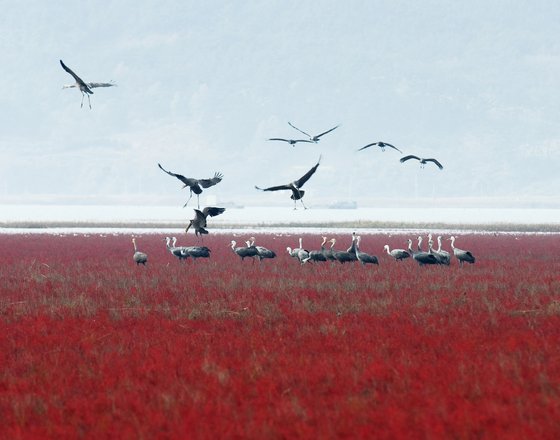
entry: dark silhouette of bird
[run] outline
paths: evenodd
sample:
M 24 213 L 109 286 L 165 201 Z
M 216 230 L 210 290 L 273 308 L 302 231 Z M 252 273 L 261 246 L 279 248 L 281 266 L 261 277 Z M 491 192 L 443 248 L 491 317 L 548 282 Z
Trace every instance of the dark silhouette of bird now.
M 277 138 L 270 138 L 267 140 L 272 141 L 281 141 L 286 142 L 293 146 L 295 146 L 295 144 L 299 142 L 308 143 L 314 143 L 314 142 L 310 140 L 299 139 L 295 139 Z
M 351 246 L 345 251 L 337 251 L 333 250 L 333 255 L 335 260 L 343 264 L 347 262 L 353 262 L 358 260 L 356 253 L 356 236 L 353 232 Z
M 82 95 L 81 107 L 83 107 L 84 96 L 88 96 L 88 102 L 90 110 L 91 108 L 91 104 L 89 95 L 93 93 L 92 88 L 105 87 L 111 87 L 116 85 L 113 83 L 96 83 L 92 82 L 88 83 L 85 82 L 69 68 L 64 64 L 62 60 L 59 60 L 61 65 L 63 69 L 67 72 L 77 81 L 73 84 L 63 86 L 63 88 L 78 88 Z
M 301 188 L 309 179 L 316 171 L 320 163 L 321 157 L 319 159 L 316 165 L 312 167 L 309 171 L 300 178 L 288 184 L 284 185 L 275 186 L 267 188 L 262 188 L 255 186 L 256 189 L 263 191 L 291 190 L 292 192 L 291 199 L 294 200 L 294 209 L 297 209 L 296 203 L 299 199 L 305 209 L 308 209 L 303 202 L 302 199 L 305 193 Z
M 396 261 L 400 261 L 404 259 L 408 258 L 412 255 L 409 252 L 403 249 L 394 249 L 390 250 L 389 245 L 385 245 L 383 250 L 386 250 L 387 254 L 394 258 Z
M 299 247 L 297 248 L 292 249 L 291 247 L 287 247 L 286 249 L 289 255 L 294 258 L 297 258 L 301 264 L 304 264 L 305 262 L 309 257 L 309 251 L 303 248 L 302 241 L 302 237 L 300 237 L 299 240 Z
M 422 237 L 420 235 L 418 238 L 418 250 L 414 251 L 412 248 L 412 241 L 410 238 L 408 241 L 408 249 L 414 260 L 421 266 L 428 264 L 428 265 L 439 264 L 438 259 L 432 254 L 425 252 L 421 250 Z
M 166 237 L 166 247 L 167 249 L 170 253 L 181 261 L 187 259 L 189 255 L 185 253 L 184 254 L 184 249 L 181 247 L 176 247 L 175 245 L 171 245 L 171 239 L 170 237 Z M 174 244 L 177 240 L 174 236 Z
M 257 250 L 257 254 L 256 257 L 261 261 L 264 259 L 271 259 L 276 258 L 276 253 L 273 251 L 263 246 L 257 245 L 255 245 L 255 241 L 254 237 L 251 237 L 251 240 L 247 242 L 248 246 L 253 247 Z
M 213 217 L 222 214 L 225 210 L 225 208 L 213 207 L 205 207 L 202 211 L 198 209 L 194 209 L 195 214 L 195 218 L 190 220 L 188 225 L 185 230 L 186 234 L 191 227 L 195 228 L 194 229 L 196 236 L 204 234 L 208 234 L 208 231 L 205 229 L 207 225 L 207 217 L 209 216 Z
M 309 137 L 310 141 L 314 143 L 318 143 L 320 139 L 323 135 L 328 134 L 340 126 L 338 125 L 328 130 L 317 135 L 313 136 L 306 132 L 300 129 L 295 126 L 290 122 L 287 123 L 293 128 Z
M 184 259 L 185 258 L 192 257 L 194 261 L 198 258 L 210 258 L 210 249 L 205 246 L 184 246 L 176 247 L 177 238 L 173 236 L 172 241 L 172 247 L 178 249 Z
M 132 238 L 132 242 L 134 247 L 133 261 L 138 265 L 142 264 L 143 265 L 145 266 L 148 258 L 146 253 L 139 251 L 137 247 L 135 238 Z
M 430 233 L 428 237 L 429 253 L 435 255 L 438 260 L 439 264 L 446 265 L 450 265 L 450 254 L 446 251 L 440 248 L 442 245 L 441 236 L 437 236 L 438 246 L 437 250 L 433 249 L 433 245 L 432 234 Z
M 376 145 L 380 147 L 382 151 L 385 151 L 385 147 L 389 147 L 394 149 L 397 151 L 402 153 L 402 151 L 395 146 L 389 143 L 378 141 L 379 142 L 374 142 L 366 145 L 356 151 L 361 151 L 368 148 L 372 146 L 376 146 Z
M 362 265 L 369 264 L 373 264 L 377 265 L 379 264 L 378 259 L 376 256 L 371 255 L 364 252 L 360 251 L 359 247 L 361 240 L 361 236 L 357 236 L 356 239 L 355 251 L 357 259 Z
M 322 241 L 320 250 L 313 250 L 309 251 L 308 257 L 303 260 L 302 263 L 306 263 L 310 261 L 315 262 L 326 262 L 327 258 L 325 254 L 326 249 L 325 248 L 325 244 L 327 240 L 327 237 L 322 237 L 323 241 Z
M 452 236 L 448 239 L 451 241 L 451 247 L 455 256 L 459 262 L 461 266 L 462 266 L 464 262 L 470 263 L 471 264 L 475 263 L 475 258 L 473 254 L 469 251 L 460 249 L 455 247 L 454 242 L 455 244 L 455 238 L 456 237 Z
M 186 207 L 191 198 L 193 193 L 197 195 L 197 207 L 200 208 L 199 201 L 199 196 L 202 192 L 204 188 L 208 188 L 215 185 L 221 181 L 223 177 L 222 173 L 216 172 L 212 178 L 202 179 L 189 178 L 182 175 L 171 172 L 166 170 L 158 162 L 158 167 L 163 171 L 169 175 L 174 177 L 180 180 L 184 184 L 183 188 L 189 187 L 190 191 L 190 195 L 189 198 L 183 207 Z
M 247 246 L 236 247 L 236 241 L 232 240 L 231 243 L 231 247 L 234 253 L 235 253 L 240 257 L 242 261 L 247 257 L 254 258 L 252 257 L 257 257 L 258 253 L 258 251 L 255 246 L 251 246 L 250 242 L 246 242 Z
M 333 238 L 332 239 L 327 241 L 331 243 L 331 244 L 329 248 L 325 248 L 323 252 L 325 256 L 328 261 L 336 261 L 336 260 L 333 254 L 334 252 L 334 250 L 333 249 L 337 239 Z M 325 239 L 326 239 L 326 237 L 322 237 Z
M 425 168 L 424 167 L 427 162 L 432 162 L 436 165 L 437 165 L 440 170 L 444 169 L 443 168 L 442 164 L 437 160 L 433 158 L 421 158 L 417 156 L 413 155 L 409 155 L 402 157 L 400 160 L 401 164 L 408 160 L 413 159 L 417 160 L 420 162 L 421 168 Z

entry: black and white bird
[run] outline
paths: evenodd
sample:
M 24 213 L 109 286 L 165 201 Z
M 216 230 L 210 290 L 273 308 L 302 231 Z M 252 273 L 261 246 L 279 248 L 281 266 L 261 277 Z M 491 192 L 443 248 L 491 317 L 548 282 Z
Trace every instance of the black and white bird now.
M 171 245 L 171 239 L 170 237 L 166 237 L 166 247 L 169 252 L 175 257 L 177 258 L 181 261 L 188 258 L 189 255 L 185 253 L 182 247 L 176 247 L 175 245 Z M 177 239 L 175 237 L 175 243 Z
M 59 60 L 61 65 L 63 69 L 67 72 L 77 81 L 73 84 L 68 85 L 64 85 L 63 88 L 78 88 L 82 95 L 81 107 L 83 107 L 84 96 L 88 96 L 88 102 L 90 110 L 91 108 L 91 104 L 89 95 L 94 93 L 91 89 L 101 87 L 111 87 L 117 85 L 111 82 L 107 83 L 100 83 L 94 82 L 86 83 L 68 67 L 64 64 L 62 60 Z
M 310 178 L 316 171 L 320 163 L 321 157 L 319 157 L 318 163 L 308 171 L 300 178 L 288 184 L 269 187 L 267 188 L 262 188 L 255 186 L 256 190 L 266 191 L 270 191 L 289 190 L 293 192 L 290 198 L 294 201 L 294 209 L 298 209 L 296 205 L 298 199 L 306 210 L 307 208 L 303 202 L 302 199 L 305 193 L 301 188 Z
M 193 227 L 196 236 L 204 234 L 208 234 L 208 230 L 205 229 L 207 225 L 207 217 L 209 216 L 213 217 L 222 214 L 225 210 L 225 208 L 213 207 L 205 207 L 202 211 L 198 209 L 194 209 L 195 214 L 195 218 L 190 220 L 188 226 L 186 227 L 185 232 L 188 233 L 189 228 Z
M 360 251 L 359 247 L 361 239 L 361 236 L 357 236 L 356 238 L 355 253 L 358 260 L 362 265 L 369 264 L 373 264 L 377 265 L 379 264 L 378 259 L 377 257 Z
M 302 261 L 302 263 L 306 263 L 310 261 L 313 262 L 326 262 L 327 258 L 325 254 L 326 248 L 325 250 L 325 245 L 327 238 L 328 237 L 322 237 L 323 241 L 322 241 L 320 250 L 313 250 L 309 251 L 308 257 Z
M 412 248 L 412 241 L 410 238 L 408 241 L 408 249 L 411 254 L 413 258 L 420 266 L 427 265 L 435 265 L 440 264 L 436 257 L 432 254 L 425 252 L 421 250 L 422 237 L 420 235 L 418 238 L 418 250 L 414 251 Z
M 286 249 L 289 255 L 294 258 L 297 258 L 301 264 L 304 264 L 305 262 L 309 257 L 309 251 L 303 248 L 302 242 L 302 238 L 300 236 L 299 241 L 299 247 L 297 248 L 292 249 L 291 247 L 287 247 Z
M 320 139 L 323 135 L 328 134 L 340 126 L 338 125 L 332 128 L 317 135 L 313 136 L 306 132 L 300 129 L 295 126 L 290 122 L 288 122 L 289 125 L 301 133 L 304 134 L 309 137 L 309 142 L 318 143 Z
M 148 258 L 146 253 L 139 251 L 137 247 L 136 240 L 135 238 L 132 238 L 132 242 L 134 247 L 133 261 L 138 265 L 142 264 L 143 265 L 145 266 Z
M 214 175 L 214 177 L 205 179 L 198 179 L 186 177 L 182 175 L 171 172 L 166 170 L 158 163 L 158 167 L 163 171 L 169 175 L 174 177 L 180 180 L 184 184 L 183 188 L 189 187 L 190 191 L 190 195 L 189 198 L 183 207 L 186 207 L 188 203 L 192 197 L 193 193 L 197 195 L 197 207 L 200 208 L 199 201 L 199 196 L 202 192 L 204 188 L 208 188 L 215 185 L 221 181 L 223 177 L 222 173 L 216 172 Z
M 250 247 L 254 247 L 257 251 L 256 259 L 257 258 L 261 261 L 264 259 L 271 259 L 276 258 L 276 253 L 273 251 L 263 246 L 257 245 L 255 245 L 255 239 L 256 238 L 252 237 L 246 242 L 249 248 Z
M 451 241 L 451 247 L 455 256 L 459 262 L 461 266 L 462 266 L 464 262 L 470 263 L 471 264 L 475 263 L 475 258 L 473 254 L 469 251 L 460 249 L 455 247 L 454 242 L 455 244 L 455 238 L 456 237 L 452 236 L 448 239 Z
M 324 255 L 328 261 L 336 261 L 336 260 L 333 254 L 334 252 L 334 245 L 336 244 L 336 240 L 337 239 L 333 238 L 330 240 L 326 241 L 327 236 L 322 238 L 327 242 L 331 243 L 330 247 L 323 250 Z
M 339 251 L 333 250 L 333 255 L 334 259 L 342 264 L 348 262 L 353 262 L 358 260 L 356 253 L 356 235 L 353 233 L 352 238 L 351 246 L 345 251 Z
M 384 244 L 384 249 L 387 253 L 387 254 L 393 258 L 397 261 L 401 261 L 402 260 L 410 257 L 411 255 L 409 252 L 403 249 L 392 249 L 392 251 L 387 243 L 385 246 Z
M 194 261 L 198 258 L 210 258 L 210 249 L 205 246 L 181 246 L 177 248 L 184 258 L 192 257 Z M 172 245 L 175 249 L 176 246 L 177 238 L 173 236 Z
M 374 142 L 366 145 L 357 150 L 357 151 L 361 151 L 368 148 L 373 146 L 377 146 L 381 148 L 382 151 L 385 151 L 385 147 L 389 147 L 401 153 L 403 152 L 395 146 L 389 143 L 378 141 L 379 142 Z
M 258 252 L 255 246 L 252 246 L 250 242 L 246 242 L 247 246 L 243 247 L 244 246 L 236 247 L 236 241 L 232 239 L 231 244 L 231 248 L 235 254 L 236 254 L 240 257 L 242 261 L 247 257 L 251 258 L 256 257 L 258 256 Z
M 433 158 L 421 158 L 417 156 L 413 155 L 409 155 L 402 157 L 400 160 L 401 164 L 408 160 L 413 159 L 417 160 L 420 162 L 421 168 L 425 168 L 424 167 L 427 162 L 432 162 L 436 165 L 437 165 L 440 170 L 444 169 L 443 168 L 442 164 L 437 160 Z
M 274 251 L 263 246 L 258 245 L 254 245 L 254 242 L 250 244 L 255 247 L 257 251 L 257 256 L 261 262 L 264 259 L 272 259 L 276 258 L 276 254 Z
M 442 247 L 442 237 L 438 235 L 437 239 L 438 247 L 437 251 L 432 249 L 432 253 L 436 255 L 440 262 L 440 264 L 449 265 L 451 260 L 449 252 L 445 251 Z M 430 243 L 430 249 L 432 245 Z
M 300 139 L 296 139 L 276 138 L 270 138 L 267 140 L 272 141 L 282 141 L 288 143 L 294 147 L 298 142 L 305 143 L 314 143 L 314 142 L 310 140 Z

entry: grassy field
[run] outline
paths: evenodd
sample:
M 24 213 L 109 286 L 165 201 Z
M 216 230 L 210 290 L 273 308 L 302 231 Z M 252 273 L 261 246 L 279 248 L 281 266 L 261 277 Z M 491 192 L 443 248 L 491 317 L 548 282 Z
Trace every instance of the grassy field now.
M 229 247 L 230 240 L 245 241 L 246 236 L 209 235 L 203 243 L 211 249 L 211 259 L 180 262 L 165 249 L 164 237 L 157 234 L 136 235 L 138 247 L 149 255 L 147 267 L 133 264 L 131 235 L 30 234 L 0 235 L 0 415 L 0 438 L 335 438 L 559 438 L 560 432 L 560 235 L 460 234 L 455 245 L 474 252 L 476 264 L 420 267 L 413 261 L 396 262 L 382 252 L 383 244 L 404 248 L 407 236 L 399 234 L 363 235 L 361 249 L 379 257 L 379 266 L 331 263 L 299 265 L 284 249 L 297 246 L 298 235 L 256 235 L 256 242 L 278 252 L 276 260 L 242 261 Z M 320 237 L 303 236 L 304 247 L 318 249 Z M 337 236 L 340 250 L 350 245 L 349 236 Z M 187 244 L 183 234 L 178 244 Z

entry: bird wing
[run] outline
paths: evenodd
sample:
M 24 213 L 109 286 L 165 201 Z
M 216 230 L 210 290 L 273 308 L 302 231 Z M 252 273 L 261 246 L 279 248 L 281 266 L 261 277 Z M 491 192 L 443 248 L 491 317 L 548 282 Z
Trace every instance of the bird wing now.
M 408 155 L 401 158 L 400 161 L 402 163 L 410 159 L 415 159 L 420 161 L 422 159 L 417 156 L 413 155 Z
M 196 223 L 197 223 L 197 225 L 205 226 L 206 222 L 206 213 L 203 212 L 198 209 L 194 209 L 195 215 L 195 219 L 191 220 Z
M 116 84 L 112 83 L 97 83 L 91 82 L 86 85 L 90 88 L 105 87 L 109 87 L 116 86 Z
M 207 188 L 217 184 L 218 183 L 222 180 L 223 176 L 220 172 L 216 172 L 212 178 L 206 179 L 199 179 L 198 182 L 202 188 Z
M 225 208 L 215 207 L 205 207 L 202 212 L 201 214 L 205 216 L 205 217 L 209 215 L 212 217 L 222 214 L 226 209 Z M 199 210 L 194 210 L 197 211 Z
M 334 130 L 340 126 L 338 125 L 320 134 L 315 136 L 315 138 L 318 138 Z
M 310 138 L 311 138 L 313 137 L 309 134 L 300 129 L 295 126 L 290 122 L 287 123 L 291 126 L 291 127 L 304 134 Z
M 377 144 L 377 142 L 373 142 L 373 143 L 368 144 L 357 150 L 358 151 L 360 151 L 375 145 Z
M 77 82 L 87 87 L 87 86 L 83 80 L 77 75 L 68 67 L 64 64 L 62 60 L 59 60 L 62 67 L 62 68 L 72 76 L 73 76 L 76 81 Z
M 290 140 L 282 138 L 270 138 L 267 140 L 275 141 L 279 141 L 290 142 Z
M 280 186 L 275 186 L 267 188 L 261 188 L 257 186 L 254 187 L 257 189 L 263 191 L 270 191 L 287 190 L 291 190 L 293 189 L 291 185 L 278 185 Z
M 320 164 L 321 156 L 320 157 L 316 165 L 313 167 L 305 174 L 299 179 L 294 182 L 294 183 L 297 188 L 301 188 L 309 179 L 315 172 Z
M 392 148 L 402 153 L 402 151 L 395 146 L 391 144 L 384 142 L 384 145 Z
M 443 167 L 441 163 L 437 160 L 433 158 L 427 158 L 429 159 L 424 159 L 425 162 L 432 162 L 437 165 L 440 170 L 444 168 Z
M 182 175 L 174 173 L 171 172 L 166 170 L 158 163 L 158 167 L 163 171 L 168 174 L 178 179 L 186 185 L 192 187 L 197 185 L 197 181 L 196 179 L 188 178 Z

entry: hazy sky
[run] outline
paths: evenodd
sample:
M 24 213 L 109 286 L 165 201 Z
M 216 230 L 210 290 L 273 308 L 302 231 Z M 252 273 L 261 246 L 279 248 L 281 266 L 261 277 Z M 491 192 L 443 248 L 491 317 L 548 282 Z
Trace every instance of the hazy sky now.
M 157 164 L 191 177 L 210 177 L 218 170 L 226 176 L 220 184 L 204 192 L 220 201 L 245 205 L 290 204 L 289 193 L 260 193 L 253 187 L 283 184 L 301 176 L 322 156 L 322 165 L 305 187 L 308 205 L 353 199 L 364 205 L 381 198 L 434 197 L 449 198 L 496 197 L 512 200 L 546 200 L 560 203 L 560 5 L 555 1 L 256 1 L 233 2 L 215 1 L 52 1 L 1 1 L 0 140 L 0 201 L 51 201 L 183 204 L 188 194 L 176 180 L 157 169 Z M 80 107 L 80 91 L 61 87 L 74 81 L 59 65 L 60 58 L 87 82 L 116 81 L 117 87 L 93 90 L 92 109 Z M 445 167 L 443 171 L 429 165 L 421 171 L 418 162 L 399 163 L 399 152 L 374 148 L 357 153 L 357 148 L 379 139 L 397 145 L 404 153 L 437 158 Z M 318 144 L 289 145 L 266 140 L 270 137 L 300 137 L 287 121 L 315 135 L 341 123 Z

